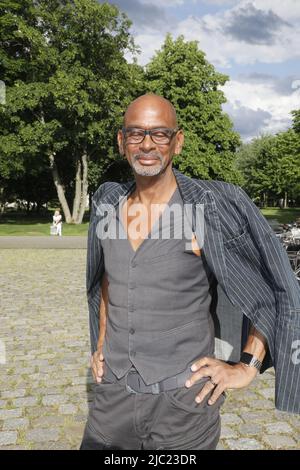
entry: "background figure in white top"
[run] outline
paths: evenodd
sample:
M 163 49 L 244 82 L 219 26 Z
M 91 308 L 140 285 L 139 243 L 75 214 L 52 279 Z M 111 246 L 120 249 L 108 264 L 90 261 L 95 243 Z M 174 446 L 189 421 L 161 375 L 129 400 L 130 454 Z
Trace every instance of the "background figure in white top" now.
M 54 215 L 53 218 L 53 225 L 56 226 L 57 230 L 57 235 L 62 236 L 62 217 L 59 210 L 56 210 Z

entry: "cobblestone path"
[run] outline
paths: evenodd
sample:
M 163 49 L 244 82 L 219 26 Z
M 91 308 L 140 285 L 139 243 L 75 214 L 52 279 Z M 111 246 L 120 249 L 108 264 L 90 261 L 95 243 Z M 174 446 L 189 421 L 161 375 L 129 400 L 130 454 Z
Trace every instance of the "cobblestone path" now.
M 89 369 L 89 338 L 87 308 L 85 290 L 85 249 L 71 250 L 38 250 L 30 249 L 4 250 L 0 252 L 0 449 L 75 449 L 79 447 L 88 410 L 93 394 L 93 382 Z M 218 449 L 293 449 L 299 447 L 300 437 L 300 416 L 275 411 L 273 398 L 274 392 L 274 372 L 270 370 L 262 375 L 246 390 L 229 392 L 222 413 L 222 435 Z

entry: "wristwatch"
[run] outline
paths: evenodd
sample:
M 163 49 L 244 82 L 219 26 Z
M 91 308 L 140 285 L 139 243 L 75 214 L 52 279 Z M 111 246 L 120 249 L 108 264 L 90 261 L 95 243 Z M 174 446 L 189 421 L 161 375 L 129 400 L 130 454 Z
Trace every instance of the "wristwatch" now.
M 244 351 L 241 355 L 240 362 L 250 367 L 254 367 L 259 371 L 262 365 L 262 362 L 258 360 L 255 356 L 249 353 L 245 352 Z

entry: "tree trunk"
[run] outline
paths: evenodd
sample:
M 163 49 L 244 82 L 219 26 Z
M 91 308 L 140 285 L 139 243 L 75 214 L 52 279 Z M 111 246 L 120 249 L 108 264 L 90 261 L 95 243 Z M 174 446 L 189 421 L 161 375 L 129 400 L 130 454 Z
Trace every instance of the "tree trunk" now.
M 73 204 L 72 219 L 75 223 L 78 218 L 81 199 L 82 187 L 81 174 L 82 168 L 81 159 L 79 158 L 76 163 L 76 167 L 75 186 L 75 192 Z
M 4 214 L 5 208 L 5 203 L 3 194 L 4 192 L 3 188 L 0 188 L 0 217 Z
M 264 208 L 267 207 L 267 195 L 265 191 L 263 194 L 263 206 Z
M 50 167 L 51 169 L 54 182 L 57 192 L 58 198 L 59 200 L 67 223 L 71 223 L 72 221 L 71 213 L 65 195 L 63 186 L 60 178 L 55 160 L 55 153 L 51 154 L 50 154 L 49 158 L 50 162 Z
M 285 191 L 284 196 L 284 208 L 287 208 L 288 206 L 288 195 L 287 191 Z
M 85 211 L 87 201 L 88 189 L 88 157 L 86 152 L 85 151 L 81 158 L 82 172 L 81 189 L 81 193 L 80 204 L 77 217 L 76 220 L 74 220 L 76 224 L 81 224 L 82 222 Z
M 85 211 L 87 201 L 88 189 L 88 159 L 86 151 L 77 162 L 76 165 L 75 188 L 72 215 L 67 201 L 62 183 L 60 178 L 55 160 L 55 154 L 50 154 L 50 165 L 59 200 L 67 223 L 81 224 Z

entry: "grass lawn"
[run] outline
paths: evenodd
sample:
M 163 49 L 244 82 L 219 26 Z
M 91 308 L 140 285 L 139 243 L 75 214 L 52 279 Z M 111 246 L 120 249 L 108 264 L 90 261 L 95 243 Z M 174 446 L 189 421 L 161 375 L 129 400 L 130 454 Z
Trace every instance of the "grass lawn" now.
M 0 217 L 0 236 L 50 236 L 50 227 L 53 214 L 52 213 L 42 217 L 38 217 L 30 214 L 29 216 L 19 213 L 9 212 Z M 296 218 L 300 218 L 300 208 L 290 208 L 286 209 L 272 208 L 267 208 L 262 210 L 263 215 L 268 219 L 276 219 L 280 223 L 287 223 L 295 221 Z M 79 225 L 70 225 L 63 222 L 62 234 L 68 236 L 86 236 L 88 231 L 89 217 L 88 211 L 85 213 L 83 223 Z
M 300 218 L 300 208 L 292 208 L 282 209 L 275 207 L 271 207 L 269 208 L 262 209 L 262 211 L 263 215 L 268 219 L 274 219 L 278 220 L 279 223 L 292 223 L 298 218 Z
M 50 227 L 52 220 L 53 213 L 40 217 L 31 215 L 27 216 L 23 214 L 11 212 L 0 217 L 0 236 L 50 236 Z M 67 224 L 63 222 L 62 230 L 62 234 L 66 236 L 86 236 L 88 231 L 88 226 L 89 216 L 86 212 L 83 223 L 79 225 Z

